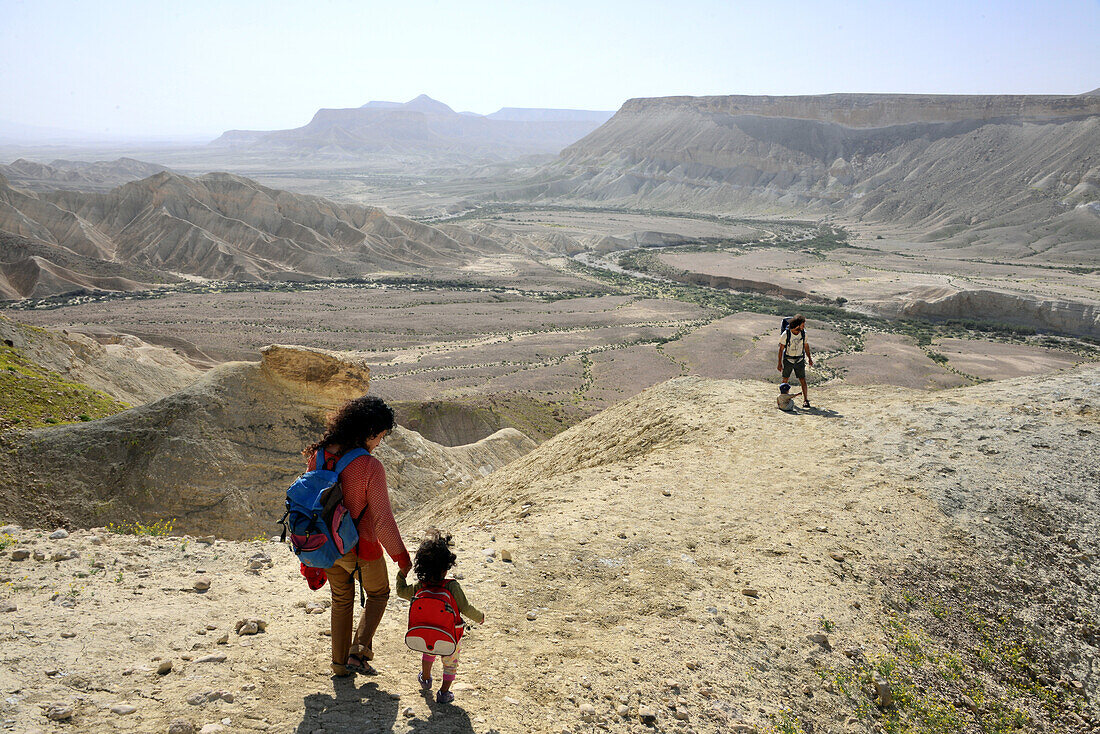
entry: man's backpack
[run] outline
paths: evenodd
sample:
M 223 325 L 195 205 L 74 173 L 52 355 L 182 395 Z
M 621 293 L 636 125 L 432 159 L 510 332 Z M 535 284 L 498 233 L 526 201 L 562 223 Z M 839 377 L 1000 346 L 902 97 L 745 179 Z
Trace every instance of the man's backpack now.
M 284 543 L 289 533 L 291 548 L 306 567 L 325 569 L 333 567 L 341 556 L 356 547 L 359 538 L 357 527 L 359 517 L 353 518 L 343 504 L 343 490 L 338 476 L 355 458 L 370 454 L 364 449 L 354 449 L 344 454 L 337 462 L 333 470 L 325 469 L 325 449 L 318 448 L 314 470 L 302 474 L 288 489 L 286 495 L 286 511 L 280 522 L 283 526 L 281 539 Z
M 436 586 L 424 587 L 415 593 L 410 607 L 408 629 L 405 639 L 407 646 L 412 650 L 423 654 L 444 656 L 453 655 L 457 649 L 464 627 L 454 595 L 446 588 L 447 580 L 442 585 Z

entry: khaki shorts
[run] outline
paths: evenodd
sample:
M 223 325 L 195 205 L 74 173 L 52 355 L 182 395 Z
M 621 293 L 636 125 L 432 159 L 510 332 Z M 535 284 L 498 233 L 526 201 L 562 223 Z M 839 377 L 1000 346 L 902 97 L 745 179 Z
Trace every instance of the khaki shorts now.
M 805 380 L 805 359 L 793 360 L 789 360 L 784 356 L 783 365 L 782 376 L 785 382 L 789 378 L 792 372 L 801 380 Z

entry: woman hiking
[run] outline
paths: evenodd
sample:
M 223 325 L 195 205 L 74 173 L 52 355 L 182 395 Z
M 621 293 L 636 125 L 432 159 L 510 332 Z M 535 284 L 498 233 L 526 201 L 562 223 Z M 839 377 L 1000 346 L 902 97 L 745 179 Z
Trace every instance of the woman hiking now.
M 315 470 L 322 461 L 324 467 L 331 469 L 345 452 L 360 447 L 369 453 L 352 460 L 340 475 L 344 504 L 351 517 L 357 518 L 358 544 L 326 571 L 332 595 L 331 619 L 332 671 L 337 677 L 355 673 L 372 674 L 376 672 L 369 662 L 374 658 L 373 638 L 386 607 L 390 589 L 383 549 L 405 574 L 413 565 L 394 519 L 383 466 L 372 453 L 394 428 L 394 412 L 384 401 L 374 396 L 364 396 L 349 401 L 330 417 L 323 437 L 302 452 L 308 459 L 308 470 Z M 354 578 L 358 575 L 366 601 L 353 639 Z

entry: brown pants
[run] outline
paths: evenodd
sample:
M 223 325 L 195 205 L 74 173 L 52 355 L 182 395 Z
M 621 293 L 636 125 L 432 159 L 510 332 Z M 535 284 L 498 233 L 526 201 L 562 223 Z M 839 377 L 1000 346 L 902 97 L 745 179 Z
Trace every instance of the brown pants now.
M 332 596 L 331 617 L 332 669 L 334 674 L 343 675 L 348 672 L 345 666 L 349 655 L 356 654 L 367 660 L 373 660 L 373 638 L 385 610 L 390 592 L 387 567 L 384 558 L 368 561 L 358 559 L 354 550 L 341 557 L 333 567 L 326 570 Z M 357 562 L 361 571 L 362 587 L 366 594 L 366 603 L 360 618 L 353 641 L 352 634 L 352 619 L 355 603 L 355 570 Z

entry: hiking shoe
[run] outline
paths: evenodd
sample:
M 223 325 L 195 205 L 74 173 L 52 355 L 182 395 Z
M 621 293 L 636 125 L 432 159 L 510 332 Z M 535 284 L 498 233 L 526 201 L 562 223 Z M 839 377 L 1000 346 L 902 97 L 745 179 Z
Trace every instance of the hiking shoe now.
M 440 704 L 447 704 L 453 702 L 455 698 L 455 696 L 453 692 L 449 690 L 445 691 L 441 690 L 437 692 L 436 698 L 436 702 Z
M 432 686 L 432 677 L 424 678 L 422 673 L 418 673 L 418 682 L 422 690 L 430 690 Z
M 811 406 L 810 401 L 809 403 L 808 398 L 806 401 L 805 399 L 802 407 L 805 408 L 810 408 Z

